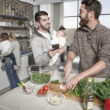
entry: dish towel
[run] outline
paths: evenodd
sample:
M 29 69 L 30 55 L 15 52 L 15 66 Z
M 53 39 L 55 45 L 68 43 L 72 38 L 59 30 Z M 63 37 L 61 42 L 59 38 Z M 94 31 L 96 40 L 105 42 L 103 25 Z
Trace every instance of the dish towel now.
M 52 56 L 54 57 L 50 59 L 49 66 L 50 66 L 54 65 L 57 60 L 59 56 L 59 53 L 58 53 L 54 56 Z

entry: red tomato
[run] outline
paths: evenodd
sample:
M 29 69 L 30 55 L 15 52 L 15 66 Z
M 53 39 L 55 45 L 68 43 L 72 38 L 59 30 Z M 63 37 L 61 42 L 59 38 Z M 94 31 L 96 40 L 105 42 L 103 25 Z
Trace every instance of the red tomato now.
M 39 89 L 37 92 L 38 95 L 43 95 L 43 89 Z
M 48 91 L 48 89 L 49 89 L 47 85 L 44 85 L 43 88 L 44 91 Z
M 44 97 L 47 93 L 47 91 L 44 91 L 43 93 Z
M 110 99 L 106 99 L 105 102 L 104 106 L 104 110 L 110 110 Z

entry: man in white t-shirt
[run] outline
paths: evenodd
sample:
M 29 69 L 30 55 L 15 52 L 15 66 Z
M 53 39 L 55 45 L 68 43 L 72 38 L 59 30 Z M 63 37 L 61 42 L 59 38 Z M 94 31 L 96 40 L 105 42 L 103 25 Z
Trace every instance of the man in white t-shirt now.
M 50 31 L 50 23 L 48 15 L 48 13 L 44 11 L 38 11 L 35 15 L 35 20 L 38 27 L 38 29 L 35 29 L 33 37 L 30 42 L 31 44 L 32 50 L 34 57 L 36 65 L 40 66 L 44 66 L 49 64 L 50 59 L 55 55 L 56 55 L 56 54 L 58 51 L 60 55 L 61 54 L 63 53 L 63 49 L 62 48 L 56 49 L 58 50 L 53 50 L 51 44 L 51 39 L 52 39 Z

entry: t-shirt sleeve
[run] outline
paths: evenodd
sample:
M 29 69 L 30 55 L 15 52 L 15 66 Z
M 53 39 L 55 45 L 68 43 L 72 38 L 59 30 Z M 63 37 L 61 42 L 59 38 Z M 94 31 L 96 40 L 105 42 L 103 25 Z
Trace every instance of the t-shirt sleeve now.
M 107 65 L 107 67 L 110 63 L 110 31 L 105 32 L 105 35 L 102 36 L 101 39 L 101 48 L 99 50 L 98 54 L 99 60 L 100 60 L 104 61 Z
M 70 52 L 71 50 L 74 54 L 78 54 L 78 36 L 76 31 L 74 37 L 74 38 L 72 43 L 69 49 Z

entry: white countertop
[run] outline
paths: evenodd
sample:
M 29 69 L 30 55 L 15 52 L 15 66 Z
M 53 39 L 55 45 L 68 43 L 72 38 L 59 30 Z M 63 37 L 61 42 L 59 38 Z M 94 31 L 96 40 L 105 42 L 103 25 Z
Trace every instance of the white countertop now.
M 39 97 L 35 95 L 35 93 L 36 89 L 31 95 L 27 95 L 21 92 L 18 86 L 17 88 L 10 91 L 0 96 L 0 110 L 83 110 L 83 109 L 80 102 L 79 102 L 72 100 L 65 99 L 63 103 L 62 104 L 57 106 L 53 106 L 48 103 L 46 99 L 46 97 Z M 60 73 L 57 71 L 55 71 L 52 79 L 54 78 L 56 79 L 60 79 L 58 80 L 63 81 L 63 77 L 61 76 L 64 76 L 64 73 Z M 41 87 L 43 85 L 36 85 L 32 83 L 29 80 L 26 84 L 28 85 L 26 86 L 31 86 L 33 88 Z M 103 110 L 103 108 L 96 106 L 94 106 L 94 110 Z

